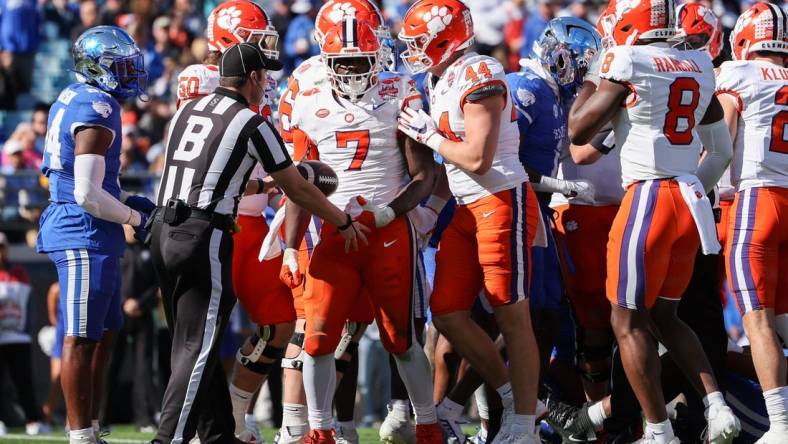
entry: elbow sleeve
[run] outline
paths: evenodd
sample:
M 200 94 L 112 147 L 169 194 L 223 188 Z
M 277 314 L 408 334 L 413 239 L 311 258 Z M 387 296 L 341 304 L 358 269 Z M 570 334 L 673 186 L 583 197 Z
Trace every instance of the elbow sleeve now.
M 80 154 L 75 157 L 74 168 L 74 197 L 77 204 L 90 214 L 101 219 L 120 224 L 139 221 L 138 215 L 132 210 L 102 188 L 105 175 L 105 160 L 103 156 L 95 154 Z
M 698 167 L 696 174 L 707 192 L 713 188 L 729 165 L 733 152 L 732 142 L 728 128 L 723 119 L 716 122 L 698 127 L 698 133 L 705 149 L 707 153 L 703 160 Z

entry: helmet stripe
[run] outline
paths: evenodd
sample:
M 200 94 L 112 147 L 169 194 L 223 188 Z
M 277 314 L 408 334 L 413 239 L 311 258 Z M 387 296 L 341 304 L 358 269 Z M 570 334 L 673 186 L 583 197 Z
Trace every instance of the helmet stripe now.
M 674 0 L 665 0 L 666 6 L 665 11 L 666 9 L 666 28 L 675 28 L 676 26 L 675 4 Z
M 783 13 L 781 9 L 777 5 L 770 3 L 766 3 L 770 10 L 772 16 L 773 26 L 772 40 L 783 40 L 782 37 L 784 34 L 784 22 L 785 18 Z
M 343 25 L 343 42 L 345 48 L 352 48 L 357 46 L 356 23 L 356 19 L 352 17 L 344 19 Z

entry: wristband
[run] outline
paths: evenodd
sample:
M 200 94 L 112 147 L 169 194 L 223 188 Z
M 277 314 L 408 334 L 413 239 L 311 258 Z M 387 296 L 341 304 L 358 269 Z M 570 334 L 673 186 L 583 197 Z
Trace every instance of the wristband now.
M 432 134 L 427 139 L 424 144 L 434 151 L 440 154 L 439 151 L 440 146 L 446 138 L 441 135 L 437 131 Z
M 353 222 L 353 220 L 351 216 L 349 214 L 345 213 L 347 217 L 347 221 L 344 225 L 340 226 L 337 227 L 339 231 L 344 231 L 352 226 Z

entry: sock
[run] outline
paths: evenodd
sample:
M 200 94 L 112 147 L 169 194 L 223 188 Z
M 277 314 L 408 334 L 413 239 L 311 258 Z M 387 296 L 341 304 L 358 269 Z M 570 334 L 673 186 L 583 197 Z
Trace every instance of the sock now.
M 461 414 L 463 409 L 462 405 L 458 404 L 447 397 L 446 396 L 436 408 L 438 417 L 445 418 L 458 418 Z
M 513 409 L 514 400 L 511 385 L 508 381 L 507 383 L 495 389 L 500 396 L 504 409 L 505 410 L 509 410 Z
M 304 435 L 307 429 L 307 410 L 306 405 L 290 403 L 283 403 L 282 430 L 286 432 L 289 437 L 298 438 Z
M 588 407 L 588 415 L 590 420 L 593 425 L 595 430 L 598 431 L 602 429 L 603 423 L 607 416 L 604 410 L 603 401 L 599 401 Z
M 674 433 L 669 420 L 658 423 L 654 423 L 646 422 L 646 429 L 644 432 L 644 436 L 650 436 L 655 440 L 657 444 L 669 444 L 674 437 Z
M 409 420 L 410 416 L 410 400 L 392 399 L 390 403 L 391 410 L 391 414 L 395 417 L 402 420 Z
M 530 435 L 534 433 L 535 427 L 535 415 L 530 415 L 512 414 L 511 434 L 515 436 L 526 435 Z
M 254 394 L 252 393 L 241 389 L 231 383 L 229 387 L 229 391 L 232 405 L 232 411 L 235 422 L 235 434 L 238 435 L 245 430 L 245 417 L 250 401 Z
M 342 430 L 345 431 L 355 430 L 356 429 L 356 425 L 354 421 L 337 421 L 336 424 L 337 428 Z
M 252 414 L 248 414 L 248 413 L 244 415 L 244 423 L 248 425 L 256 427 L 257 425 L 257 418 Z
M 85 429 L 73 430 L 69 431 L 68 435 L 69 439 L 69 444 L 96 444 L 96 434 L 93 428 L 94 427 L 84 428 Z
M 333 424 L 332 403 L 336 385 L 336 372 L 333 354 L 328 354 L 314 357 L 305 352 L 303 359 L 303 380 L 308 409 L 308 416 L 310 428 L 314 430 L 330 430 Z
M 481 419 L 485 420 L 489 420 L 489 408 L 485 386 L 481 385 L 474 393 L 474 395 L 477 407 L 478 413 Z
M 416 424 L 431 424 L 437 422 L 437 416 L 435 407 L 432 400 L 432 395 L 433 391 L 431 369 L 430 365 L 423 350 L 416 340 L 411 346 L 405 353 L 395 356 L 397 367 L 401 378 L 407 390 L 414 409 L 415 419 Z
M 788 385 L 763 392 L 765 402 L 770 424 L 770 430 L 777 430 L 788 431 Z

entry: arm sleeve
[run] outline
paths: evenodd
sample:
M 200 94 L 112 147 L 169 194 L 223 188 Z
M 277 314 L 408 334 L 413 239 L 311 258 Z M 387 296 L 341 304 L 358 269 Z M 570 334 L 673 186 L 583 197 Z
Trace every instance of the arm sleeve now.
M 281 138 L 271 124 L 271 123 L 261 117 L 257 116 L 262 122 L 251 133 L 249 137 L 248 147 L 251 155 L 261 164 L 267 173 L 275 172 L 283 169 L 292 164 L 291 158 L 287 151 Z
M 703 185 L 706 192 L 709 192 L 716 184 L 728 166 L 732 157 L 732 142 L 730 137 L 730 133 L 724 119 L 720 119 L 719 121 L 705 125 L 699 125 L 697 131 L 706 151 L 706 155 L 701 162 L 696 171 L 696 175 Z
M 74 164 L 74 196 L 77 203 L 90 214 L 101 219 L 120 224 L 130 223 L 132 225 L 139 225 L 141 215 L 118 200 L 102 188 L 105 172 L 105 157 L 95 154 L 81 154 L 76 156 Z
M 607 154 L 615 148 L 615 135 L 612 130 L 612 126 L 608 126 L 603 129 L 591 140 L 590 145 L 596 149 L 604 154 Z

